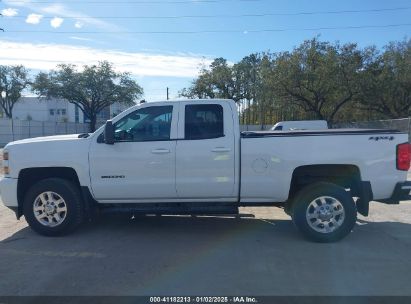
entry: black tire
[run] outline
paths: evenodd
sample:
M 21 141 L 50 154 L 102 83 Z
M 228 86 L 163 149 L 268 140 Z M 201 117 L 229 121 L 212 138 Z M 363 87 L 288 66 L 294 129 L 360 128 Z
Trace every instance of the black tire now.
M 49 178 L 40 181 L 33 185 L 28 191 L 25 196 L 23 210 L 26 220 L 31 228 L 39 234 L 47 236 L 58 236 L 70 233 L 82 223 L 84 215 L 83 202 L 80 192 L 77 186 L 70 181 L 59 178 Z M 64 201 L 66 212 L 62 212 L 64 218 L 61 223 L 51 227 L 41 223 L 36 217 L 34 209 L 35 202 L 39 195 L 46 192 L 53 192 L 62 198 Z
M 292 218 L 294 223 L 303 236 L 312 241 L 326 243 L 340 240 L 349 234 L 352 230 L 356 222 L 357 216 L 357 212 L 355 204 L 349 193 L 343 188 L 332 183 L 318 182 L 305 187 L 297 193 L 293 200 L 292 207 Z M 320 218 L 320 209 L 324 206 L 322 211 L 327 212 L 322 216 L 325 218 Z M 343 214 L 340 213 L 343 208 Z M 321 201 L 321 196 L 324 199 Z M 312 205 L 309 204 L 315 201 Z M 333 223 L 339 223 L 336 225 Z M 325 210 L 327 208 L 330 210 Z

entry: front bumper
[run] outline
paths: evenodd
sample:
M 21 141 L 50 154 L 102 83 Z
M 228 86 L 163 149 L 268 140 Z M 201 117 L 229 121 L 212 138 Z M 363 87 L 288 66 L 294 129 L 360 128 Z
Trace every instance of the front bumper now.
M 0 190 L 1 200 L 3 204 L 7 207 L 18 207 L 17 192 L 17 187 L 18 179 L 13 178 L 3 177 L 0 181 Z
M 405 182 L 397 183 L 395 187 L 392 195 L 389 199 L 381 200 L 381 202 L 389 204 L 399 204 L 400 201 L 404 201 L 411 200 L 411 181 L 407 181 Z

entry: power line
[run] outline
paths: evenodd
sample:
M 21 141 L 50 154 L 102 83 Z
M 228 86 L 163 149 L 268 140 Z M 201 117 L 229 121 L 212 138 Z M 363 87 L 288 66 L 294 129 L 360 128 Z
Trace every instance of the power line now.
M 42 30 L 38 31 L 28 30 L 19 30 L 5 31 L 8 33 L 38 33 L 45 34 L 43 33 L 54 34 L 201 34 L 236 33 L 246 34 L 251 33 L 277 32 L 300 31 L 315 31 L 322 30 L 361 29 L 393 28 L 398 27 L 404 27 L 411 26 L 411 23 L 403 23 L 401 24 L 375 25 L 349 26 L 336 26 L 309 28 L 288 28 L 268 29 L 234 30 L 211 30 L 189 31 L 58 31 Z
M 64 16 L 64 18 L 69 19 L 92 19 L 96 18 L 101 19 L 172 19 L 195 18 L 232 18 L 255 17 L 284 16 L 316 15 L 332 15 L 341 14 L 364 13 L 373 13 L 395 11 L 406 10 L 410 10 L 411 7 L 397 7 L 395 8 L 369 9 L 359 10 L 348 10 L 326 11 L 316 11 L 280 13 L 266 13 L 244 14 L 233 15 L 227 14 L 205 15 L 186 15 L 164 16 L 142 16 L 144 15 L 136 16 Z M 43 16 L 42 18 L 50 19 L 55 18 L 55 16 Z M 15 16 L 12 18 L 26 18 L 26 16 Z
M 92 0 L 87 1 L 70 1 L 70 4 L 186 4 L 209 3 L 233 2 L 259 2 L 265 0 L 180 0 L 158 1 L 148 1 L 150 0 L 142 1 L 127 1 L 123 0 L 119 1 L 108 1 Z M 55 4 L 55 1 L 39 0 L 37 1 L 30 1 L 30 4 L 42 4 L 51 3 Z M 26 4 L 28 1 L 20 0 L 9 0 L 8 3 L 11 4 Z

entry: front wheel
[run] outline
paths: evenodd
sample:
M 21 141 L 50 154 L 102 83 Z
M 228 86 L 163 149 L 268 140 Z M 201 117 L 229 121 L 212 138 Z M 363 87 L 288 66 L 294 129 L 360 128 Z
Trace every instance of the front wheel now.
M 292 217 L 293 221 L 301 233 L 308 239 L 318 242 L 334 242 L 343 238 L 351 232 L 356 222 L 357 216 L 357 212 L 355 204 L 351 196 L 341 187 L 331 183 L 319 182 L 308 186 L 304 188 L 297 194 L 293 200 L 292 209 Z
M 25 197 L 23 210 L 26 220 L 31 228 L 38 233 L 47 236 L 55 236 L 67 234 L 79 226 L 83 219 L 83 205 L 81 196 L 78 188 L 71 182 L 67 180 L 58 178 L 49 178 L 40 181 L 30 188 Z

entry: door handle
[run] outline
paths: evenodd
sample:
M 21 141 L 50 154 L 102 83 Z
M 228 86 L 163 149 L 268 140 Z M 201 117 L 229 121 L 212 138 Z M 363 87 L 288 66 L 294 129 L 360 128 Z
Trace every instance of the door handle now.
M 170 150 L 168 149 L 155 149 L 151 150 L 151 153 L 156 154 L 166 154 L 170 153 Z
M 215 148 L 210 151 L 219 153 L 224 152 L 230 152 L 231 150 L 230 148 L 218 147 Z

